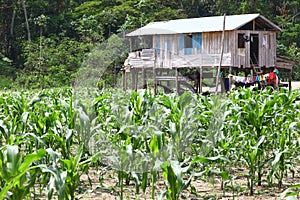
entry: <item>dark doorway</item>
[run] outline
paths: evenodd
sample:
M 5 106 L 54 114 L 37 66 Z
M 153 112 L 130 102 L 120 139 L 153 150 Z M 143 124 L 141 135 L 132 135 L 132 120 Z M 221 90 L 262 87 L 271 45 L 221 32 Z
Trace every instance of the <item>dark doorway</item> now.
M 250 57 L 251 61 L 250 59 L 250 64 L 255 64 L 256 66 L 259 62 L 259 39 L 258 34 L 250 34 Z

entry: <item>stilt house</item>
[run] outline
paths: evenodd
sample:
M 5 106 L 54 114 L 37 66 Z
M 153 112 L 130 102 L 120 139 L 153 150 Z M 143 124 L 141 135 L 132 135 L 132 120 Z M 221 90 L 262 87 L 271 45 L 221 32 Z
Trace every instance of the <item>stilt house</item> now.
M 130 52 L 126 63 L 130 68 L 132 75 L 132 89 L 138 89 L 138 82 L 142 82 L 146 85 L 147 73 L 153 73 L 152 77 L 155 84 L 165 81 L 176 80 L 176 88 L 178 92 L 179 82 L 184 80 L 177 73 L 171 77 L 169 70 L 177 70 L 181 68 L 196 68 L 200 74 L 199 78 L 200 86 L 198 93 L 202 91 L 202 80 L 205 76 L 202 69 L 219 67 L 222 69 L 227 69 L 231 72 L 234 69 L 244 70 L 248 73 L 255 74 L 262 73 L 262 69 L 266 70 L 276 66 L 276 33 L 282 31 L 279 27 L 260 14 L 244 14 L 242 15 L 220 16 L 174 20 L 151 23 L 126 35 L 130 41 Z M 138 73 L 142 71 L 142 81 L 138 81 Z M 167 71 L 167 74 L 159 73 L 158 70 Z M 126 81 L 124 78 L 123 82 L 126 86 Z

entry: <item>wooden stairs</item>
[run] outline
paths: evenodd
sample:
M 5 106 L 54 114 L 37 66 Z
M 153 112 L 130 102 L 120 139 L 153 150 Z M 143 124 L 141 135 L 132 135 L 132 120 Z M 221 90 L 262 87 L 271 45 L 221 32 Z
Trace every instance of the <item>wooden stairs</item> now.
M 252 64 L 252 68 L 253 68 L 254 75 L 259 75 L 263 74 L 263 72 L 260 66 Z

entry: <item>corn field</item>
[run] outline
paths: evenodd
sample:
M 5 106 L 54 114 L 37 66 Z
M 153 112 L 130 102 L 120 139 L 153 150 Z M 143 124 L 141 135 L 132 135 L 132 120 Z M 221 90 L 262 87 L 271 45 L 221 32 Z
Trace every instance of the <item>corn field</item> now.
M 289 197 L 298 200 L 300 184 L 286 184 L 290 178 L 299 176 L 300 156 L 300 91 L 274 90 L 254 91 L 243 89 L 224 95 L 203 96 L 187 93 L 181 95 L 171 94 L 159 94 L 155 95 L 148 91 L 128 92 L 117 90 L 90 91 L 86 89 L 74 90 L 67 88 L 38 91 L 2 92 L 0 96 L 0 129 L 1 137 L 0 158 L 0 199 L 83 199 L 87 193 L 92 193 L 98 190 L 112 192 L 117 199 L 185 199 L 189 198 L 202 199 L 203 197 L 194 185 L 195 180 L 220 181 L 220 190 L 231 193 L 232 200 L 242 194 L 251 196 L 256 194 L 256 189 L 263 186 L 270 189 L 277 188 L 282 190 L 281 198 Z M 238 190 L 241 177 L 246 180 L 243 191 Z M 134 194 L 126 192 L 130 185 L 134 185 Z M 93 180 L 92 173 L 100 174 L 99 179 Z M 236 169 L 243 169 L 243 173 L 237 173 Z M 112 186 L 105 185 L 115 179 Z

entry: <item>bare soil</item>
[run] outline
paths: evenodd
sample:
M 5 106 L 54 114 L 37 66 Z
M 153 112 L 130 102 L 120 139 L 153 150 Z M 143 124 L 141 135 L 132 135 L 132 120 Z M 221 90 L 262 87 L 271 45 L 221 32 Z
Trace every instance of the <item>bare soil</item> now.
M 191 193 L 191 187 L 184 191 L 180 199 L 191 199 L 193 200 L 208 199 L 231 200 L 229 199 L 244 200 L 275 200 L 280 199 L 280 195 L 290 186 L 300 182 L 300 176 L 297 172 L 293 178 L 290 173 L 287 178 L 284 179 L 284 185 L 281 189 L 277 187 L 275 179 L 274 182 L 274 186 L 269 186 L 264 180 L 261 186 L 255 186 L 254 196 L 249 196 L 249 190 L 247 187 L 247 180 L 246 176 L 247 172 L 243 169 L 235 169 L 234 172 L 236 177 L 234 181 L 228 182 L 223 185 L 225 185 L 224 190 L 221 190 L 221 181 L 220 177 L 207 177 L 202 179 L 198 178 L 193 180 L 191 185 L 197 190 Z M 120 188 L 117 184 L 117 173 L 110 172 L 99 175 L 99 172 L 93 171 L 89 175 L 92 180 L 93 184 L 92 188 L 89 188 L 88 183 L 88 177 L 83 175 L 82 180 L 90 190 L 84 194 L 80 195 L 81 199 L 88 200 L 102 200 L 106 199 L 110 200 L 119 199 L 119 194 Z M 131 181 L 129 185 L 124 185 L 124 199 L 151 199 L 151 186 L 149 185 L 144 194 L 141 188 L 139 194 L 136 193 L 134 181 Z M 162 176 L 160 181 L 158 181 L 155 190 L 157 195 L 166 188 Z M 103 178 L 104 181 L 101 185 L 98 180 Z
M 293 91 L 295 89 L 300 89 L 300 82 L 292 82 L 292 87 Z

